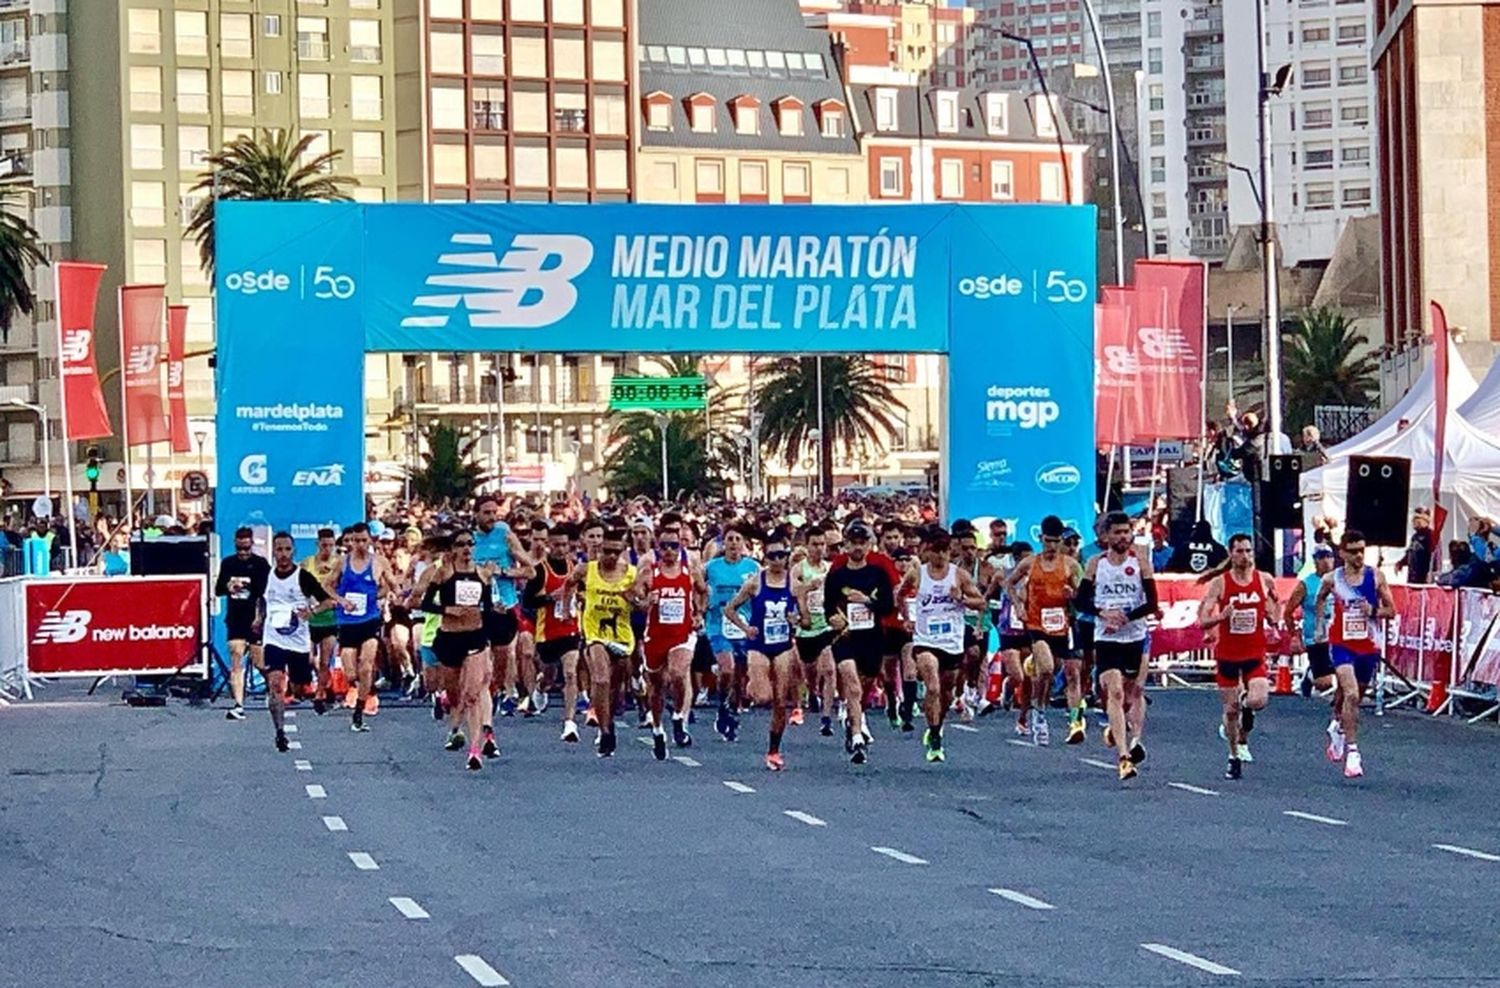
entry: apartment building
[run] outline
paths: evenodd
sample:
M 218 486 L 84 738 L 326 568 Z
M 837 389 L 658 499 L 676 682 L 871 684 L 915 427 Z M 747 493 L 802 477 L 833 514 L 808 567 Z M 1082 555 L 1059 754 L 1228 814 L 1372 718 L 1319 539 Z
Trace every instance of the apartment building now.
M 1082 61 L 1088 32 L 1080 0 L 973 0 L 971 6 L 975 9 L 977 34 L 976 55 L 981 82 L 986 85 L 1008 84 L 1013 88 L 1033 81 L 1035 77 L 1032 54 L 1051 84 L 1072 65 Z M 1031 45 L 1019 42 L 1016 38 L 1026 39 Z

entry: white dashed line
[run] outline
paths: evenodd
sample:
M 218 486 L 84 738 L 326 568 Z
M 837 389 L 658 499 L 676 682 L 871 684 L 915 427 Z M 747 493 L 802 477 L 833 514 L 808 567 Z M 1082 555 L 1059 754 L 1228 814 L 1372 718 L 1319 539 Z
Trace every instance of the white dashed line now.
M 389 898 L 389 902 L 408 920 L 418 920 L 430 918 L 430 914 L 412 899 L 408 897 L 399 896 Z
M 322 820 L 324 824 L 330 832 L 348 832 L 348 827 L 344 820 L 338 816 L 323 816 Z
M 364 852 L 348 852 L 348 857 L 358 870 L 369 871 L 378 870 L 378 865 L 368 853 Z
M 1300 819 L 1332 826 L 1348 826 L 1348 821 L 1338 819 L 1299 811 L 1287 810 L 1282 814 L 1293 818 Z
M 299 729 L 297 725 L 293 724 L 284 724 L 284 733 L 289 735 L 298 733 Z
M 290 750 L 302 750 L 302 743 L 298 740 L 290 740 L 288 746 Z
M 637 739 L 638 743 L 648 747 L 653 745 L 653 741 L 650 737 L 638 736 Z
M 754 793 L 757 791 L 752 787 L 740 782 L 731 780 L 726 780 L 722 784 L 732 791 L 741 794 Z
M 951 727 L 955 730 L 971 733 L 978 733 L 979 729 L 963 723 L 956 723 L 949 725 L 945 725 Z
M 296 719 L 298 714 L 294 711 L 286 711 L 283 716 L 287 719 Z
M 483 988 L 503 988 L 510 985 L 509 981 L 492 968 L 487 962 L 477 955 L 466 954 L 453 957 L 456 962 Z
M 1158 955 L 1214 975 L 1235 976 L 1240 975 L 1239 971 L 1195 955 L 1161 944 L 1143 943 L 1140 947 Z
M 1018 738 L 1006 738 L 1008 744 L 1030 748 L 1036 747 L 1032 742 Z
M 877 846 L 872 846 L 870 850 L 906 864 L 915 865 L 927 865 L 928 861 L 893 848 Z
M 799 810 L 785 810 L 784 815 L 804 823 L 810 826 L 821 827 L 827 826 L 826 821 Z
M 1500 855 L 1498 855 L 1454 845 L 1439 843 L 1434 843 L 1431 847 L 1451 853 L 1489 862 L 1500 862 Z
M 312 765 L 309 760 L 294 760 L 294 766 L 297 771 L 312 771 Z
M 1054 906 L 1046 902 L 1013 890 L 1002 888 L 991 888 L 987 891 L 1000 897 L 1033 910 L 1054 910 Z
M 679 755 L 680 756 L 673 756 L 674 761 L 687 767 L 701 767 L 701 763 L 691 757 Z
M 308 798 L 319 799 L 326 798 L 327 794 L 323 786 L 321 785 L 312 784 L 305 787 Z
M 1221 794 L 1218 791 L 1185 783 L 1177 782 L 1169 782 L 1168 786 L 1184 791 L 1207 796 L 1217 796 Z
M 1092 758 L 1080 758 L 1079 760 L 1084 764 L 1103 769 L 1114 769 L 1117 767 L 1115 764 Z

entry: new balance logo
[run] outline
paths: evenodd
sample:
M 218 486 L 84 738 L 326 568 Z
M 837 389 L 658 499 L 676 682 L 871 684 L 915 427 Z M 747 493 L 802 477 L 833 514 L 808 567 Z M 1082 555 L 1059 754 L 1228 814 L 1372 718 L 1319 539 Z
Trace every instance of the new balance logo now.
M 1192 354 L 1194 349 L 1182 330 L 1177 328 L 1140 327 L 1139 336 L 1142 352 L 1148 357 L 1159 360 L 1183 358 Z
M 69 330 L 63 334 L 61 346 L 61 355 L 64 363 L 80 363 L 89 359 L 90 354 L 92 334 L 90 330 Z
M 127 374 L 133 374 L 150 373 L 157 368 L 159 362 L 160 346 L 153 344 L 140 344 L 133 347 L 130 351 L 127 362 Z
M 170 361 L 168 364 L 168 387 L 174 389 L 182 387 L 184 383 L 184 363 L 181 361 Z
M 554 324 L 569 314 L 578 302 L 578 292 L 572 281 L 587 269 L 593 258 L 593 246 L 586 238 L 570 235 L 517 234 L 502 258 L 496 255 L 491 235 L 479 233 L 453 234 L 450 243 L 460 249 L 439 255 L 438 263 L 450 270 L 427 276 L 424 284 L 444 292 L 418 296 L 412 305 L 420 309 L 439 309 L 465 313 L 470 328 L 538 328 Z M 402 319 L 402 327 L 446 327 L 451 314 L 413 315 Z
M 87 633 L 89 624 L 92 618 L 92 612 L 85 610 L 69 610 L 64 612 L 48 611 L 39 624 L 31 645 L 51 644 L 69 644 L 82 640 Z

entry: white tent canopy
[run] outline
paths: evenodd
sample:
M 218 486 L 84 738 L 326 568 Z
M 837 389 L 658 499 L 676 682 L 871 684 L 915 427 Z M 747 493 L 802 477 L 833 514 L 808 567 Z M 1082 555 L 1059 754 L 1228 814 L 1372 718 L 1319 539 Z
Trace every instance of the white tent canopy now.
M 1471 424 L 1488 436 L 1500 440 L 1500 361 L 1495 361 L 1473 395 L 1461 403 L 1458 409 L 1460 415 Z
M 1402 421 L 1413 423 L 1422 412 L 1434 404 L 1436 393 L 1434 363 L 1430 358 L 1411 388 L 1379 419 L 1357 435 L 1327 450 L 1331 459 L 1352 455 L 1382 455 L 1367 452 L 1373 447 L 1397 435 Z M 1455 346 L 1449 342 L 1449 409 L 1454 409 L 1474 397 L 1478 386 L 1460 357 Z M 1500 395 L 1496 395 L 1496 418 L 1500 423 Z M 1493 369 L 1486 382 L 1495 377 Z M 1495 383 L 1500 389 L 1500 379 Z

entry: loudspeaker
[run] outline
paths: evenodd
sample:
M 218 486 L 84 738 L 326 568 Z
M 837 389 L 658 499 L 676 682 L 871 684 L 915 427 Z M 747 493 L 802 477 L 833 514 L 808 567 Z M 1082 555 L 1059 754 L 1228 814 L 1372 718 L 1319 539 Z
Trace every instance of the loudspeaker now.
M 1188 541 L 1196 518 L 1196 506 L 1199 472 L 1197 467 L 1174 467 L 1167 470 L 1168 543 L 1178 545 Z
M 133 540 L 130 544 L 130 563 L 132 575 L 143 576 L 168 575 L 206 575 L 210 574 L 208 539 L 202 536 L 161 536 L 150 540 Z
M 1301 528 L 1303 524 L 1300 488 L 1300 476 L 1304 462 L 1300 455 L 1271 455 L 1266 479 L 1263 483 L 1261 495 L 1261 508 L 1264 526 L 1268 529 L 1288 529 Z
M 1407 518 L 1409 505 L 1411 460 L 1403 457 L 1370 457 L 1354 456 L 1350 458 L 1346 498 L 1345 530 L 1356 530 L 1363 534 L 1368 545 L 1389 546 L 1404 546 L 1407 541 Z

